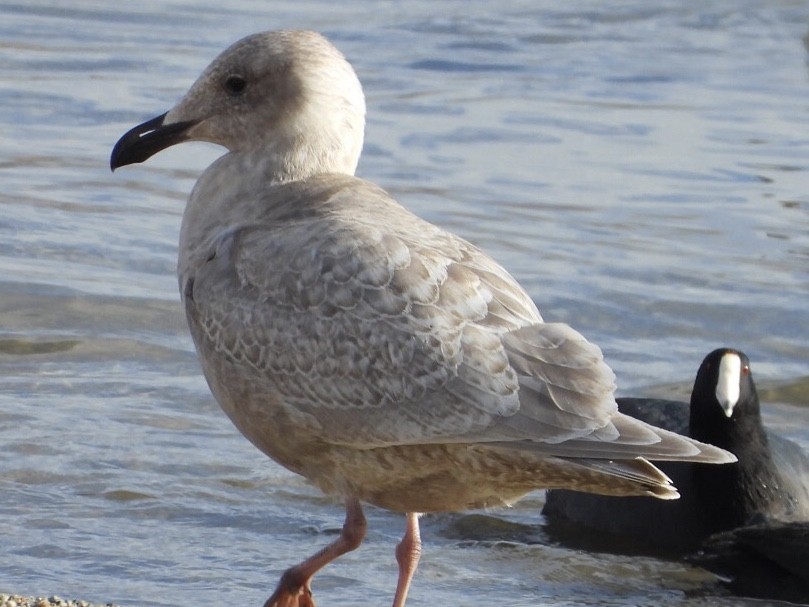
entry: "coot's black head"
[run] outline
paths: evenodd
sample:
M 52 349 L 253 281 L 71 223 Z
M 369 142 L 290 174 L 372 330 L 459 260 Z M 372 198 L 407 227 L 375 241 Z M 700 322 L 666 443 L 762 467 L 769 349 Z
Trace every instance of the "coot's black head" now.
M 763 427 L 761 423 L 759 402 L 748 358 L 743 352 L 728 348 L 722 348 L 713 351 L 704 359 L 697 373 L 691 398 L 690 419 L 690 433 L 692 437 L 730 450 L 737 443 L 746 444 L 754 435 L 763 434 Z

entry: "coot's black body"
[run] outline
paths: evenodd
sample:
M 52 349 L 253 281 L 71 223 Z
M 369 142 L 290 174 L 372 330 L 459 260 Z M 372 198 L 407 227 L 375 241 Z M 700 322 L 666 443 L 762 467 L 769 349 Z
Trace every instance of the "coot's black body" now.
M 618 552 L 638 552 L 652 554 L 683 553 L 697 549 L 708 536 L 742 526 L 757 520 L 798 521 L 809 520 L 809 456 L 795 443 L 765 431 L 761 419 L 759 402 L 748 359 L 742 352 L 725 348 L 716 350 L 705 358 L 697 374 L 690 403 L 653 399 L 624 398 L 617 401 L 622 412 L 659 426 L 729 450 L 737 456 L 739 463 L 716 466 L 682 463 L 660 463 L 659 467 L 671 477 L 681 494 L 680 500 L 666 502 L 645 498 L 613 498 L 559 490 L 549 491 L 543 514 L 549 518 L 549 531 L 565 541 Z M 590 530 L 605 531 L 606 535 L 594 541 Z M 582 532 L 582 542 L 577 542 L 577 530 Z

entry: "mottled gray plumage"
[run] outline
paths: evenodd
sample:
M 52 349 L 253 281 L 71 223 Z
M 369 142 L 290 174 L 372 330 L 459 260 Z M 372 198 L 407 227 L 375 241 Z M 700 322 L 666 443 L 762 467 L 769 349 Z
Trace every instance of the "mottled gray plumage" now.
M 570 487 L 619 495 L 644 494 L 667 498 L 677 497 L 667 478 L 643 458 L 731 462 L 729 454 L 620 415 L 613 397 L 614 377 L 598 349 L 566 324 L 544 323 L 532 300 L 507 271 L 472 244 L 409 213 L 380 187 L 353 176 L 362 145 L 365 107 L 360 83 L 344 56 L 322 37 L 312 32 L 272 32 L 248 37 L 219 56 L 172 111 L 125 134 L 113 154 L 113 167 L 143 160 L 160 148 L 185 139 L 212 141 L 229 150 L 199 177 L 183 219 L 178 269 L 185 310 L 206 377 L 219 403 L 242 432 L 265 453 L 328 492 L 405 512 L 445 511 L 507 503 L 538 487 Z

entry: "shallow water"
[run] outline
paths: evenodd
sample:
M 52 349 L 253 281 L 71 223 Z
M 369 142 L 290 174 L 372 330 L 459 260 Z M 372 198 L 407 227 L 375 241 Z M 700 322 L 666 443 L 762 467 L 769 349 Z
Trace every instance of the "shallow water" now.
M 411 209 L 486 248 L 526 286 L 547 319 L 567 321 L 602 347 L 624 394 L 685 395 L 704 354 L 726 344 L 746 350 L 766 398 L 768 423 L 809 447 L 809 348 L 806 299 L 809 292 L 809 74 L 806 45 L 809 5 L 796 1 L 706 3 L 698 2 L 481 2 L 335 3 L 181 2 L 170 3 L 40 2 L 0 3 L 0 362 L 0 538 L 0 591 L 69 596 L 134 605 L 261 603 L 283 569 L 330 539 L 342 524 L 341 507 L 267 460 L 238 435 L 212 400 L 199 371 L 178 302 L 174 269 L 179 223 L 185 198 L 200 170 L 221 152 L 201 144 L 168 150 L 147 165 L 108 173 L 110 147 L 126 129 L 169 108 L 210 60 L 227 45 L 252 31 L 285 27 L 316 29 L 329 35 L 356 66 L 368 95 L 369 125 L 360 174 L 389 188 Z M 712 578 L 696 569 L 652 559 L 587 554 L 548 545 L 541 526 L 541 492 L 496 516 L 534 530 L 514 540 L 477 518 L 467 535 L 456 533 L 457 515 L 424 518 L 425 553 L 408 605 L 508 603 L 512 605 L 702 605 L 686 594 Z M 370 508 L 367 544 L 315 578 L 321 604 L 369 605 L 387 602 L 395 583 L 394 545 L 403 529 L 402 517 Z

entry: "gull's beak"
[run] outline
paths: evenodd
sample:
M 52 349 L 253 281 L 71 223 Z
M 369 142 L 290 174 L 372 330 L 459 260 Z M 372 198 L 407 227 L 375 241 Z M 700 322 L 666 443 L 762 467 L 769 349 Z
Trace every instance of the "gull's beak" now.
M 110 159 L 110 166 L 112 171 L 122 166 L 143 162 L 161 150 L 188 139 L 187 131 L 197 123 L 193 121 L 188 121 L 164 124 L 166 114 L 162 114 L 131 129 L 121 137 L 114 147 Z

